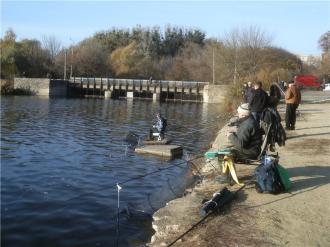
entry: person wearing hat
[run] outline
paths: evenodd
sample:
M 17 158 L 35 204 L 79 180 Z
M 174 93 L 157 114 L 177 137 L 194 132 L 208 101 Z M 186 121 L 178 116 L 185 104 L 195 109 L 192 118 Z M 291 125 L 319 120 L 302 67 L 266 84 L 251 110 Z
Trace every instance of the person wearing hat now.
M 285 93 L 286 111 L 285 119 L 286 125 L 285 129 L 288 130 L 293 130 L 295 129 L 296 117 L 296 111 L 301 101 L 301 94 L 299 89 L 296 85 L 294 81 L 290 81 L 289 86 L 286 91 Z
M 239 106 L 237 110 L 238 114 L 238 119 L 239 124 L 238 124 L 236 132 L 227 133 L 227 137 L 233 146 L 234 153 L 236 154 L 238 159 L 256 159 L 261 151 L 262 139 L 262 135 L 261 130 L 258 123 L 252 115 L 249 108 L 249 104 L 246 103 Z

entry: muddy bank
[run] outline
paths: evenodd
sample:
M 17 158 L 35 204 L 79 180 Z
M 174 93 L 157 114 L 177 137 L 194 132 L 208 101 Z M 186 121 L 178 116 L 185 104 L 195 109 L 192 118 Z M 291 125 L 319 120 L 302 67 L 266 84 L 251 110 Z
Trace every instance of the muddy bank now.
M 287 132 L 288 138 L 285 147 L 276 147 L 280 157 L 280 164 L 287 168 L 292 182 L 292 191 L 278 195 L 258 194 L 252 185 L 248 186 L 238 194 L 237 199 L 221 214 L 212 216 L 175 243 L 174 246 L 306 246 L 330 246 L 330 240 L 330 193 L 330 105 L 329 101 L 318 103 L 319 96 L 303 92 L 303 98 L 307 99 L 299 108 L 296 130 Z M 201 219 L 199 212 L 203 199 L 211 197 L 214 192 L 226 186 L 218 182 L 217 177 L 220 173 L 217 163 L 213 161 L 212 163 L 206 163 L 200 171 L 203 179 L 193 190 L 189 191 L 184 197 L 173 200 L 154 214 L 153 226 L 156 232 L 149 246 L 167 246 Z M 244 181 L 251 179 L 255 166 L 237 165 L 238 177 Z M 224 135 L 226 131 L 225 126 L 218 134 L 210 150 L 217 150 L 226 145 L 226 139 Z M 285 105 L 279 105 L 279 112 L 284 115 Z M 226 185 L 231 190 L 235 190 L 240 187 Z M 330 98 L 328 93 L 325 98 Z

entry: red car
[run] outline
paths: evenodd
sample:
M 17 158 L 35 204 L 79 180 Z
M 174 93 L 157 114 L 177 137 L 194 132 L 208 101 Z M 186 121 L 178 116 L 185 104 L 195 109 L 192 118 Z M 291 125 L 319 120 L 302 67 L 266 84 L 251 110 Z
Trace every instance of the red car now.
M 320 90 L 322 89 L 322 86 L 320 82 L 319 82 L 317 77 L 312 75 L 299 75 L 295 77 L 296 84 L 297 84 L 299 88 L 312 88 Z

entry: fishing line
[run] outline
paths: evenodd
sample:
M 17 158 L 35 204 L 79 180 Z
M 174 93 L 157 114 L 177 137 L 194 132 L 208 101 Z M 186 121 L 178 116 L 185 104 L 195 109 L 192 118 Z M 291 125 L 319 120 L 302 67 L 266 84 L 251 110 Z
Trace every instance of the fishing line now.
M 151 194 L 152 193 L 148 193 L 147 198 L 148 203 L 150 207 L 153 211 L 154 212 L 157 210 L 152 206 L 150 198 Z
M 157 170 L 138 176 L 131 178 L 128 179 L 121 182 L 118 182 L 118 185 L 121 186 L 130 182 L 141 179 L 150 175 L 156 174 L 163 171 L 171 169 L 177 167 L 177 168 L 181 168 L 183 169 L 182 165 L 188 164 L 187 163 L 187 162 L 195 160 L 201 157 L 202 154 L 197 154 L 197 156 L 188 161 L 183 161 L 177 164 L 174 164 L 164 168 L 160 168 Z M 117 183 L 115 183 L 111 185 L 106 185 L 98 189 L 91 192 L 81 194 L 75 197 L 62 201 L 58 201 L 58 203 L 65 203 L 69 202 L 73 200 L 79 199 L 86 196 L 92 195 L 96 193 L 101 191 L 106 190 L 117 185 Z M 40 209 L 45 207 L 42 205 L 38 205 L 29 208 L 36 210 Z M 71 206 L 67 204 L 63 206 L 56 209 L 55 210 L 55 211 L 64 209 Z
M 179 197 L 174 191 L 171 185 L 170 184 L 169 180 L 170 180 L 168 177 L 167 182 L 168 186 L 170 190 L 177 199 Z
M 118 183 L 116 184 L 117 188 L 117 222 L 116 237 L 116 246 L 118 247 L 119 239 L 119 222 L 120 206 L 120 190 L 122 189 L 121 185 L 120 187 Z
M 117 226 L 119 223 L 119 216 L 120 212 L 119 203 L 119 191 L 122 187 L 122 185 L 126 184 L 133 181 L 141 179 L 150 175 L 156 174 L 163 171 L 168 170 L 172 168 L 178 167 L 179 168 L 185 168 L 181 166 L 183 165 L 187 165 L 190 161 L 193 165 L 193 161 L 202 157 L 203 157 L 203 153 L 199 153 L 201 154 L 195 154 L 197 155 L 193 158 L 189 160 L 185 160 L 179 163 L 163 168 L 154 171 L 135 177 L 125 180 L 109 186 L 109 185 L 102 187 L 99 189 L 92 192 L 82 194 L 78 196 L 70 198 L 70 199 L 62 201 L 57 202 L 59 203 L 63 203 L 67 204 L 54 210 L 55 211 L 62 210 L 70 206 L 67 202 L 84 197 L 90 195 L 92 195 L 97 192 L 108 189 L 111 187 L 117 186 L 118 199 L 117 210 L 117 214 L 113 216 L 110 220 L 115 219 L 117 216 Z M 30 207 L 30 209 L 37 210 L 45 207 L 42 205 L 37 205 L 33 207 Z M 155 211 L 155 208 L 152 207 L 150 200 L 150 195 L 149 193 L 148 200 L 149 204 L 152 210 Z M 118 231 L 119 233 L 119 229 L 118 227 Z
M 217 127 L 220 125 L 216 124 L 213 124 L 215 125 L 210 125 L 206 127 L 200 128 L 196 130 L 194 130 L 187 132 L 184 133 L 179 135 L 173 134 L 166 134 L 167 136 L 172 137 L 180 137 L 184 136 L 188 134 L 192 134 L 198 132 L 205 131 L 211 128 Z

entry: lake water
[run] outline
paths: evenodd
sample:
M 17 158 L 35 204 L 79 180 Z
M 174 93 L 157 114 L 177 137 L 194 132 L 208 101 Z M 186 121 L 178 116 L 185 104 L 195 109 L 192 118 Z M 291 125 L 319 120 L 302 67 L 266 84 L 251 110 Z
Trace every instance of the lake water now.
M 1 97 L 1 244 L 8 247 L 21 246 L 27 247 L 50 246 L 139 246 L 149 241 L 152 233 L 151 216 L 154 211 L 165 205 L 166 201 L 182 195 L 185 186 L 194 179 L 186 162 L 184 158 L 201 152 L 213 141 L 215 134 L 225 122 L 219 105 L 212 105 L 193 103 L 155 103 L 147 101 L 88 99 L 52 99 L 20 96 L 22 97 Z M 180 159 L 166 161 L 156 157 L 137 155 L 124 139 L 128 132 L 132 131 L 142 139 L 146 137 L 155 114 L 160 108 L 168 123 L 168 134 L 176 144 L 183 146 L 185 155 Z M 122 187 L 119 194 L 119 211 L 117 183 Z

